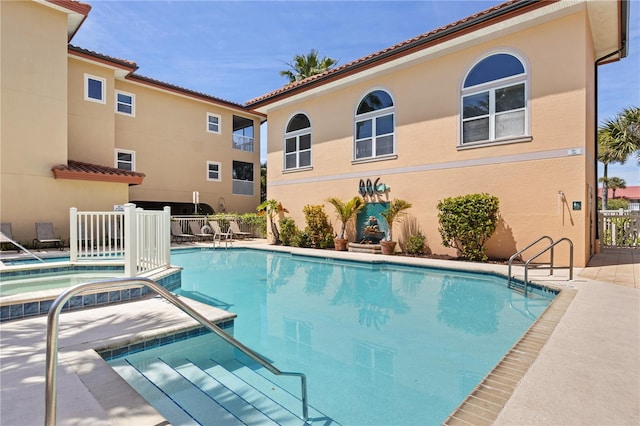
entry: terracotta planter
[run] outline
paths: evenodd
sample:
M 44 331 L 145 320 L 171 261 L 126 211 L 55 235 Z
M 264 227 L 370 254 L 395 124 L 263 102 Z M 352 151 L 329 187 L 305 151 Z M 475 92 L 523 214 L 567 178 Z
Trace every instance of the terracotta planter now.
M 394 241 L 380 241 L 381 249 L 381 253 L 389 255 L 394 253 L 396 242 Z
M 334 238 L 334 246 L 336 251 L 346 251 L 347 249 L 348 240 L 346 239 Z

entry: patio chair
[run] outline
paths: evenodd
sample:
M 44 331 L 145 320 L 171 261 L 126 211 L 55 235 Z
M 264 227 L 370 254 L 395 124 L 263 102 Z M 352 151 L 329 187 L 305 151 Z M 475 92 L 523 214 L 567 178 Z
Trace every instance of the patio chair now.
M 225 244 L 233 239 L 233 233 L 229 230 L 225 232 L 222 231 L 220 226 L 218 222 L 214 220 L 215 221 L 209 221 L 209 225 L 214 232 L 213 237 L 214 247 L 216 239 L 219 242 L 225 241 Z
M 196 238 L 194 235 L 185 233 L 182 231 L 180 223 L 176 221 L 171 221 L 171 231 L 172 239 L 177 242 L 191 241 Z
M 0 248 L 5 249 L 5 244 L 9 247 L 13 246 L 13 239 L 11 223 L 0 223 Z
M 210 229 L 209 226 L 200 227 L 200 223 L 199 223 L 195 221 L 190 221 L 189 224 L 191 234 L 203 241 L 209 239 L 209 238 L 213 239 L 214 235 L 215 234 L 206 232 L 204 232 L 208 229 Z
M 63 246 L 63 242 L 61 239 L 55 238 L 53 226 L 52 222 L 38 222 L 35 224 L 36 230 L 36 237 L 33 241 L 35 247 L 39 249 L 43 245 L 48 244 L 52 244 L 62 250 Z
M 229 222 L 230 230 L 231 231 L 233 235 L 237 235 L 241 238 L 247 238 L 251 236 L 251 232 L 245 232 L 240 230 L 238 223 L 234 220 L 230 220 Z

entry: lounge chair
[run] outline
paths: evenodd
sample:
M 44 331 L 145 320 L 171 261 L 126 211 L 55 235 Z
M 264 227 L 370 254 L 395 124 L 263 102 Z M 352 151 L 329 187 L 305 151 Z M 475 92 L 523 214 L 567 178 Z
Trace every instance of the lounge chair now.
M 220 226 L 218 222 L 214 220 L 215 221 L 209 221 L 209 225 L 213 231 L 213 237 L 214 247 L 216 239 L 219 242 L 225 241 L 225 244 L 233 239 L 233 233 L 229 230 L 225 232 L 222 231 Z
M 176 242 L 193 241 L 196 237 L 194 235 L 185 233 L 182 231 L 180 223 L 176 221 L 171 221 L 171 235 Z
M 63 247 L 63 243 L 61 239 L 55 238 L 53 226 L 52 222 L 38 222 L 35 224 L 36 230 L 36 237 L 33 241 L 35 247 L 39 249 L 41 245 L 46 244 L 52 244 L 57 246 L 61 251 Z
M 12 244 L 13 239 L 11 223 L 1 223 L 0 226 L 0 247 L 5 248 L 5 244 L 10 245 L 8 246 L 13 246 L 13 242 Z
M 229 223 L 229 228 L 233 235 L 237 235 L 241 238 L 247 238 L 251 236 L 251 232 L 245 232 L 240 230 L 238 223 L 234 220 L 230 220 Z
M 210 227 L 206 226 L 201 228 L 199 223 L 195 221 L 190 221 L 189 224 L 191 234 L 198 238 L 202 240 L 206 240 L 210 238 L 213 239 L 214 235 L 213 233 L 209 233 L 205 232 L 204 231 Z

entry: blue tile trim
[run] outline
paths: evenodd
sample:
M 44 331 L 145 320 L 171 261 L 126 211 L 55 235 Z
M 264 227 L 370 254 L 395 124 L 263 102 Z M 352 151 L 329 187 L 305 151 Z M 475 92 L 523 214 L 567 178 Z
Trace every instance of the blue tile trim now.
M 131 354 L 167 345 L 193 337 L 195 337 L 211 333 L 209 329 L 202 326 L 188 330 L 177 332 L 173 334 L 158 337 L 154 337 L 127 345 L 122 347 L 97 350 L 98 354 L 106 361 L 108 361 Z M 227 330 L 234 327 L 234 319 L 215 324 L 223 330 Z
M 68 311 L 116 303 L 123 301 L 134 300 L 144 296 L 151 291 L 146 287 L 103 292 L 104 291 L 85 294 L 72 297 L 63 307 L 63 311 Z M 0 307 L 0 322 L 38 315 L 46 315 L 55 298 L 44 299 L 37 301 L 21 302 L 11 305 L 7 305 Z M 181 286 L 181 271 L 178 270 L 156 281 L 168 290 L 172 291 Z M 121 268 L 116 266 L 110 268 Z

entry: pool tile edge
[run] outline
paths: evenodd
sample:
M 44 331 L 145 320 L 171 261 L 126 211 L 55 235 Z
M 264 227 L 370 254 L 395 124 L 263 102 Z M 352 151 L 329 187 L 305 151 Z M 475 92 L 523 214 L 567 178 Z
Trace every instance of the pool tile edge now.
M 509 399 L 533 363 L 560 321 L 569 306 L 577 294 L 577 290 L 562 288 L 541 316 L 530 327 L 494 368 L 450 415 L 442 424 L 448 426 L 493 424 Z M 505 380 L 503 371 L 509 371 L 509 377 Z M 485 406 L 491 406 L 493 410 L 487 410 Z

